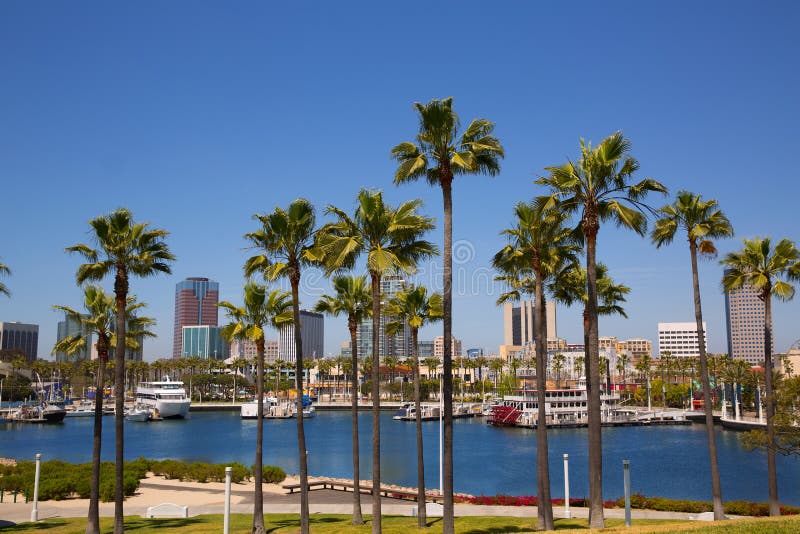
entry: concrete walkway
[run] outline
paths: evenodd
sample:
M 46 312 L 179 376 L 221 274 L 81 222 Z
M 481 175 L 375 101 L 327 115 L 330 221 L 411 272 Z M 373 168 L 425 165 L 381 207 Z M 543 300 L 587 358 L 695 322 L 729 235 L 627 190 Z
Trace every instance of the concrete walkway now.
M 224 513 L 223 495 L 213 499 L 193 499 L 193 493 L 203 493 L 208 497 L 208 492 L 203 489 L 176 484 L 169 488 L 162 484 L 160 488 L 174 491 L 167 500 L 143 504 L 125 503 L 125 516 L 143 516 L 148 507 L 165 502 L 188 506 L 190 516 Z M 310 493 L 310 513 L 348 515 L 352 514 L 352 493 L 332 490 L 315 490 Z M 463 504 L 455 504 L 455 516 L 493 516 L 536 517 L 537 511 L 536 507 L 498 506 L 483 506 Z M 87 516 L 88 500 L 64 500 L 39 502 L 39 520 L 48 519 Z M 264 513 L 299 513 L 300 493 L 279 495 L 264 494 Z M 13 503 L 5 502 L 0 505 L 0 526 L 30 521 L 32 503 Z M 417 505 L 411 501 L 385 498 L 381 501 L 383 515 L 411 516 Z M 231 512 L 237 514 L 253 514 L 252 492 L 237 491 L 235 484 L 232 493 L 232 501 L 240 501 L 231 505 Z M 632 519 L 661 519 L 690 520 L 690 514 L 686 513 L 632 510 Z M 100 503 L 100 514 L 104 517 L 113 517 L 114 503 Z M 369 514 L 371 510 L 371 495 L 361 495 L 362 513 Z M 624 509 L 606 509 L 606 518 L 624 518 Z M 588 518 L 588 509 L 571 507 L 571 517 Z M 556 519 L 564 517 L 564 507 L 554 507 L 554 515 Z

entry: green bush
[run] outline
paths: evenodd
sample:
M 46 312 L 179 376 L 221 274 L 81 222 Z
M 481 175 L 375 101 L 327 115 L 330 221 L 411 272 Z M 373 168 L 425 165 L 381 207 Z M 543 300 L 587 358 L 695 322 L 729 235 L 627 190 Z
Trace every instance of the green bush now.
M 231 473 L 232 477 L 232 482 L 236 483 L 240 483 L 246 480 L 248 480 L 251 475 L 251 471 L 247 467 L 242 464 L 237 462 L 233 462 L 230 466 L 232 467 Z
M 285 472 L 280 467 L 268 465 L 264 465 L 262 470 L 263 483 L 279 484 L 285 480 L 286 476 Z

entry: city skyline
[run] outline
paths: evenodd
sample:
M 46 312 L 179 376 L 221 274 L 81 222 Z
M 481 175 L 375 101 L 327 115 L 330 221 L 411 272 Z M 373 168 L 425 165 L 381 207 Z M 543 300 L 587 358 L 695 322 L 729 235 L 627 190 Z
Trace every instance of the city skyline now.
M 471 54 L 457 54 L 450 69 L 406 53 L 410 43 L 430 39 L 409 13 L 393 13 L 383 5 L 254 5 L 239 13 L 179 2 L 153 9 L 121 5 L 49 6 L 46 11 L 24 2 L 7 2 L 0 20 L 3 71 L 9 75 L 0 89 L 0 169 L 7 198 L 33 198 L 33 202 L 10 202 L 0 214 L 7 236 L 0 247 L 0 259 L 13 273 L 1 280 L 13 294 L 0 297 L 0 321 L 39 324 L 39 355 L 48 358 L 57 334 L 53 304 L 80 305 L 81 291 L 73 282 L 79 259 L 64 253 L 64 247 L 86 239 L 89 219 L 124 205 L 140 220 L 171 232 L 166 241 L 177 258 L 171 276 L 131 280 L 131 293 L 150 305 L 142 312 L 157 319 L 157 339 L 146 341 L 146 360 L 172 354 L 174 284 L 199 272 L 221 283 L 220 299 L 241 302 L 242 264 L 252 254 L 242 236 L 258 227 L 251 218 L 304 195 L 315 205 L 321 223 L 328 203 L 349 210 L 360 187 L 381 188 L 388 203 L 421 197 L 424 213 L 442 222 L 441 193 L 423 182 L 395 188 L 390 148 L 416 134 L 417 120 L 411 104 L 452 95 L 463 124 L 478 116 L 493 121 L 506 153 L 499 176 L 459 178 L 454 186 L 454 285 L 453 334 L 467 346 L 495 350 L 502 340 L 502 309 L 494 305 L 500 288 L 492 283 L 491 258 L 505 243 L 500 231 L 511 224 L 513 203 L 546 192 L 532 183 L 548 167 L 576 157 L 580 137 L 596 143 L 618 129 L 633 142 L 631 154 L 641 162 L 640 177 L 656 177 L 670 189 L 670 196 L 648 200 L 658 208 L 682 188 L 716 199 L 733 224 L 737 237 L 717 242 L 720 255 L 740 248 L 742 237 L 769 236 L 800 241 L 792 215 L 800 185 L 778 173 L 764 171 L 765 159 L 777 168 L 792 169 L 794 128 L 800 117 L 800 73 L 790 67 L 800 51 L 795 29 L 800 21 L 800 7 L 792 3 L 756 4 L 717 2 L 683 6 L 626 4 L 624 10 L 608 10 L 600 3 L 575 10 L 566 5 L 498 5 L 484 11 L 484 42 Z M 693 307 L 688 251 L 679 235 L 672 246 L 656 249 L 647 239 L 608 226 L 601 228 L 597 253 L 615 280 L 632 288 L 625 306 L 630 318 L 600 318 L 600 335 L 657 340 L 657 322 L 692 321 Z M 702 301 L 712 352 L 727 352 L 722 269 L 714 260 L 700 262 Z M 775 351 L 784 352 L 800 335 L 798 301 L 774 304 Z M 614 38 L 625 54 L 611 67 L 602 62 L 596 28 L 631 23 Z M 582 340 L 580 309 L 558 307 L 559 335 L 573 343 Z M 320 270 L 304 273 L 301 306 L 310 309 L 328 285 Z M 326 318 L 325 354 L 336 353 L 347 335 L 344 319 Z M 453 10 L 443 5 L 424 5 L 430 17 L 447 17 L 456 28 L 470 25 L 469 10 Z M 410 280 L 440 290 L 441 258 L 433 258 Z M 467 82 L 459 72 L 485 64 L 492 75 Z M 421 331 L 426 340 L 442 334 L 440 325 Z M 441 227 L 425 237 L 441 246 Z M 561 29 L 569 22 L 574 38 L 564 40 Z

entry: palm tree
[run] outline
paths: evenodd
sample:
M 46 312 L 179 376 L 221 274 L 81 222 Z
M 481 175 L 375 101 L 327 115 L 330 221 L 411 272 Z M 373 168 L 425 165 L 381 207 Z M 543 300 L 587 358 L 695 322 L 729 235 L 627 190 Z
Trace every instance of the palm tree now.
M 257 424 L 254 475 L 255 480 L 254 499 L 254 511 L 252 533 L 257 534 L 265 533 L 262 486 L 263 478 L 263 416 L 265 335 L 264 331 L 267 325 L 277 329 L 292 322 L 292 314 L 289 309 L 291 296 L 286 291 L 274 290 L 267 294 L 267 287 L 249 280 L 244 286 L 244 305 L 240 307 L 224 300 L 217 305 L 224 309 L 230 322 L 222 328 L 221 333 L 228 341 L 237 340 L 249 340 L 256 344 L 256 358 L 257 378 L 256 382 L 257 408 Z
M 698 252 L 703 255 L 716 256 L 716 249 L 712 240 L 734 236 L 733 228 L 728 219 L 719 208 L 716 200 L 703 200 L 700 196 L 684 190 L 678 192 L 674 203 L 666 205 L 659 209 L 659 217 L 651 234 L 652 239 L 657 247 L 671 243 L 679 230 L 684 230 L 688 238 L 691 262 L 695 315 L 697 327 L 701 381 L 703 390 L 706 431 L 709 451 L 713 506 L 715 520 L 720 520 L 724 518 L 716 444 L 713 426 L 713 410 L 703 323 L 697 262 Z
M 372 299 L 370 289 L 367 285 L 366 276 L 348 276 L 340 275 L 333 278 L 332 283 L 334 295 L 323 295 L 315 307 L 315 312 L 326 313 L 333 316 L 346 315 L 350 337 L 352 373 L 351 378 L 351 386 L 353 393 L 351 397 L 351 419 L 353 467 L 353 511 L 352 524 L 359 525 L 364 523 L 361 509 L 360 490 L 359 445 L 358 420 L 358 397 L 356 393 L 358 389 L 358 354 L 357 329 L 362 320 L 370 316 Z
M 672 357 L 670 352 L 666 351 L 660 355 L 657 365 L 657 369 L 661 377 L 662 399 L 662 404 L 663 408 L 667 408 L 666 393 L 666 386 L 672 365 Z
M 626 373 L 630 357 L 629 357 L 627 353 L 621 353 L 618 357 L 617 362 L 616 369 L 619 375 L 621 375 L 622 380 L 622 384 L 623 390 L 626 390 Z
M 550 175 L 540 178 L 536 183 L 547 186 L 551 189 L 551 196 L 542 198 L 544 203 L 555 205 L 568 214 L 579 214 L 580 221 L 576 229 L 581 233 L 586 245 L 587 297 L 588 326 L 587 367 L 589 446 L 590 526 L 594 528 L 604 528 L 604 512 L 602 504 L 602 451 L 598 327 L 598 291 L 596 275 L 596 242 L 601 223 L 612 221 L 643 236 L 648 225 L 644 211 L 651 209 L 643 202 L 648 192 L 666 192 L 666 188 L 656 180 L 646 179 L 634 184 L 630 183 L 640 164 L 629 155 L 630 143 L 618 132 L 604 139 L 596 148 L 581 139 L 581 158 L 576 162 L 569 161 L 563 166 L 546 168 Z
M 483 369 L 488 367 L 489 361 L 486 356 L 481 355 L 475 358 L 474 362 L 478 370 L 479 376 L 479 380 L 481 383 L 482 387 L 485 387 L 482 373 Z M 482 403 L 484 400 L 485 394 L 485 390 L 482 390 L 481 395 L 482 393 Z
M 772 330 L 772 308 L 771 303 L 773 295 L 780 300 L 790 300 L 794 295 L 795 290 L 792 282 L 800 278 L 800 252 L 791 240 L 781 239 L 773 248 L 770 238 L 744 239 L 744 246 L 740 251 L 728 253 L 721 263 L 727 267 L 723 279 L 723 287 L 728 291 L 748 286 L 757 292 L 760 299 L 764 302 L 765 322 L 764 336 L 765 358 L 765 383 L 767 426 L 767 447 L 770 516 L 780 515 L 775 458 L 775 430 L 774 426 L 775 404 L 773 393 Z
M 578 356 L 574 359 L 573 368 L 576 375 L 576 379 L 582 377 L 585 367 L 585 356 Z
M 444 218 L 443 299 L 444 319 L 443 323 L 444 349 L 443 371 L 444 375 L 443 391 L 444 399 L 444 439 L 443 480 L 444 488 L 443 533 L 450 534 L 454 533 L 453 504 L 452 413 L 452 218 L 452 185 L 456 175 L 478 174 L 497 175 L 500 169 L 499 159 L 505 156 L 499 140 L 493 136 L 494 123 L 482 118 L 472 120 L 464 132 L 459 136 L 460 120 L 452 108 L 453 98 L 449 97 L 441 100 L 435 99 L 426 104 L 415 103 L 414 106 L 419 115 L 419 130 L 415 142 L 403 142 L 392 148 L 392 157 L 399 162 L 394 181 L 398 184 L 424 178 L 432 185 L 441 187 L 443 198 Z
M 494 358 L 490 360 L 488 365 L 489 369 L 493 371 L 494 375 L 494 386 L 497 390 L 498 376 L 502 374 L 505 364 L 501 358 Z
M 296 389 L 301 397 L 303 388 L 303 355 L 301 331 L 299 292 L 302 267 L 314 264 L 315 258 L 312 251 L 316 228 L 315 210 L 307 199 L 297 199 L 290 203 L 286 210 L 277 206 L 271 214 L 253 216 L 263 225 L 257 231 L 245 234 L 253 248 L 261 249 L 261 253 L 248 259 L 245 265 L 245 275 L 250 276 L 256 272 L 260 272 L 266 280 L 273 281 L 279 278 L 288 278 L 291 287 L 296 358 Z M 301 532 L 305 534 L 309 532 L 308 486 L 307 458 L 302 410 L 298 410 L 296 418 L 300 469 L 301 499 Z
M 644 377 L 646 385 L 648 411 L 651 410 L 651 391 L 650 387 L 651 371 L 652 359 L 650 353 L 644 353 L 638 360 L 635 365 L 635 369 L 639 372 L 640 376 Z
M 8 275 L 12 274 L 10 270 L 5 264 L 0 263 L 0 274 Z M 6 296 L 10 296 L 10 292 L 6 286 L 2 283 L 0 283 L 0 294 L 5 294 Z
M 423 285 L 415 288 L 397 293 L 388 303 L 385 310 L 387 316 L 392 318 L 386 325 L 386 336 L 392 336 L 404 330 L 407 324 L 411 331 L 411 340 L 413 364 L 413 382 L 415 409 L 418 491 L 417 497 L 418 509 L 418 527 L 423 528 L 427 527 L 426 506 L 426 499 L 424 475 L 423 446 L 420 380 L 418 346 L 418 332 L 420 328 L 427 324 L 440 321 L 443 317 L 442 306 L 442 296 L 438 293 L 433 293 L 428 297 L 427 290 Z
M 371 280 L 373 335 L 372 353 L 373 455 L 372 475 L 373 479 L 372 532 L 378 534 L 381 530 L 380 464 L 380 358 L 379 347 L 381 308 L 381 280 L 384 274 L 413 271 L 419 261 L 436 254 L 435 245 L 421 239 L 425 232 L 433 228 L 432 220 L 416 212 L 422 203 L 418 200 L 404 202 L 396 208 L 384 203 L 381 192 L 362 189 L 358 194 L 356 211 L 353 217 L 331 205 L 325 210 L 336 217 L 337 221 L 326 225 L 318 241 L 319 250 L 323 257 L 323 263 L 330 272 L 352 268 L 357 258 L 363 253 L 367 256 L 366 261 Z
M 171 274 L 169 263 L 175 259 L 164 240 L 168 234 L 165 230 L 149 228 L 149 223 L 135 223 L 131 212 L 123 207 L 111 213 L 89 221 L 98 249 L 83 243 L 66 248 L 68 252 L 77 253 L 88 261 L 77 269 L 76 278 L 78 286 L 89 280 L 100 281 L 112 272 L 115 276 L 114 287 L 116 310 L 116 333 L 121 338 L 125 338 L 126 320 L 126 308 L 130 276 L 147 277 L 162 273 Z M 116 433 L 114 534 L 122 534 L 124 529 L 123 521 L 124 515 L 123 503 L 124 497 L 124 411 L 125 345 L 119 342 L 115 348 L 115 429 Z
M 731 359 L 728 363 L 724 371 L 724 375 L 726 382 L 730 383 L 732 387 L 732 395 L 733 393 L 732 404 L 736 420 L 740 420 L 740 411 L 743 407 L 741 401 L 740 389 L 747 381 L 748 375 L 751 367 L 742 359 Z
M 564 355 L 559 353 L 554 355 L 552 359 L 552 364 L 553 370 L 556 374 L 557 388 L 561 388 L 561 373 L 564 368 L 565 362 L 566 359 Z
M 116 321 L 113 296 L 107 295 L 100 286 L 88 285 L 83 288 L 85 314 L 66 306 L 54 306 L 54 308 L 64 312 L 69 320 L 80 325 L 79 332 L 57 340 L 52 352 L 65 354 L 71 356 L 85 351 L 93 335 L 97 336 L 96 348 L 98 355 L 96 370 L 96 386 L 94 424 L 92 448 L 92 467 L 90 483 L 90 500 L 85 533 L 90 534 L 100 533 L 99 521 L 100 454 L 102 437 L 103 391 L 105 379 L 105 369 L 108 358 L 109 349 L 116 346 L 117 338 L 114 333 Z M 129 348 L 138 348 L 138 338 L 155 336 L 148 328 L 156 323 L 152 318 L 136 316 L 135 311 L 144 307 L 144 303 L 136 302 L 135 297 L 129 296 L 126 303 L 127 323 L 125 345 Z
M 533 282 L 533 294 L 535 298 L 535 328 L 534 335 L 536 356 L 535 360 L 538 404 L 537 429 L 537 459 L 538 511 L 537 530 L 553 530 L 554 526 L 550 490 L 549 467 L 546 422 L 546 407 L 547 329 L 545 308 L 546 304 L 545 289 L 547 282 L 567 265 L 577 263 L 576 252 L 577 248 L 572 242 L 570 230 L 564 227 L 565 214 L 557 209 L 537 207 L 520 201 L 515 207 L 515 226 L 502 232 L 510 242 L 495 254 L 492 263 L 506 281 L 512 277 L 522 284 L 512 284 L 511 291 L 503 294 L 498 300 L 498 304 L 511 300 L 518 300 L 523 292 L 519 285 L 525 285 L 525 292 L 530 290 L 529 280 Z

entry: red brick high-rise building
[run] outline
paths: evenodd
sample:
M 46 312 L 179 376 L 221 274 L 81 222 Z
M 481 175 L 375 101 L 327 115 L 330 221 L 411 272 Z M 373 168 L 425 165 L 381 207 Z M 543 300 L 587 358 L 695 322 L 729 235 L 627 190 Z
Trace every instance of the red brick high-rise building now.
M 184 326 L 218 326 L 219 283 L 206 278 L 192 277 L 176 284 L 175 303 L 175 317 L 173 351 L 173 358 L 180 358 L 182 354 L 182 330 Z

